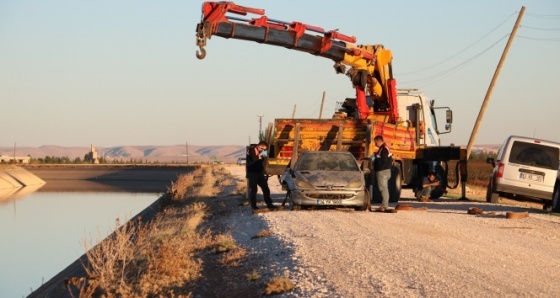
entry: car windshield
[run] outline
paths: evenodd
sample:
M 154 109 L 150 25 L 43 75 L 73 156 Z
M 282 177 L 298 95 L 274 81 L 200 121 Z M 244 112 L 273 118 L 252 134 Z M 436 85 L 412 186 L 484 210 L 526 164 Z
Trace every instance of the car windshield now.
M 325 152 L 320 154 L 302 154 L 298 160 L 296 170 L 303 171 L 358 171 L 359 169 L 355 160 L 352 155 L 346 154 Z
M 556 170 L 559 166 L 558 162 L 560 153 L 558 148 L 545 145 L 515 141 L 512 147 L 509 162 L 530 166 L 534 166 Z

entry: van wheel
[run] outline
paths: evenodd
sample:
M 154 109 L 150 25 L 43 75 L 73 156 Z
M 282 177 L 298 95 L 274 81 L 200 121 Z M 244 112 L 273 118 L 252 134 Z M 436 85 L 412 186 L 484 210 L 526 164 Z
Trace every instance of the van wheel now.
M 499 194 L 500 193 L 493 192 L 492 189 L 492 181 L 490 181 L 487 188 L 486 197 L 486 202 L 498 204 L 500 199 Z
M 552 212 L 560 212 L 560 181 L 557 181 L 555 184 L 554 191 L 553 189 L 552 204 Z

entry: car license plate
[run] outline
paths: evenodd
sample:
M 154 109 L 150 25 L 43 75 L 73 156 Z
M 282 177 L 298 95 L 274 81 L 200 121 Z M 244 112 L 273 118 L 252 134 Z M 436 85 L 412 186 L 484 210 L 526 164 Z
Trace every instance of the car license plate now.
M 337 205 L 341 204 L 342 200 L 338 199 L 318 199 L 317 201 L 317 205 Z
M 520 173 L 520 179 L 533 181 L 542 182 L 543 182 L 544 178 L 542 175 L 534 174 L 524 173 Z

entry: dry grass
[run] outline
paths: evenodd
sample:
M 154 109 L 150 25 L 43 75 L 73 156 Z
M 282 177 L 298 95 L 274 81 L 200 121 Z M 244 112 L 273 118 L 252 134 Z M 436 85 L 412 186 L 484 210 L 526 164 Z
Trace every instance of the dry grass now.
M 78 297 L 192 297 L 190 289 L 202 275 L 202 265 L 199 252 L 214 251 L 219 263 L 229 268 L 237 266 L 247 255 L 247 251 L 236 243 L 231 235 L 220 235 L 212 236 L 209 231 L 205 231 L 200 228 L 207 215 L 207 206 L 202 199 L 214 196 L 220 192 L 224 181 L 232 181 L 225 178 L 223 169 L 209 166 L 200 168 L 191 174 L 179 177 L 162 199 L 166 200 L 165 208 L 150 222 L 144 223 L 140 220 L 130 221 L 121 226 L 119 221 L 116 222 L 117 228 L 113 234 L 102 240 L 99 234 L 93 239 L 83 241 L 88 261 L 84 266 L 88 278 L 70 278 L 67 285 Z M 255 271 L 251 278 L 255 278 L 259 274 Z
M 230 267 L 236 267 L 238 266 L 240 261 L 244 259 L 247 255 L 247 251 L 243 248 L 242 247 L 238 247 L 229 251 L 225 252 L 219 260 L 219 262 L 223 265 Z
M 262 230 L 260 231 L 254 236 L 251 238 L 253 239 L 265 237 L 272 235 L 274 233 L 270 230 Z
M 275 277 L 277 278 L 272 278 L 267 284 L 264 293 L 266 295 L 271 295 L 280 294 L 291 290 L 295 288 L 295 285 L 286 277 Z
M 261 278 L 261 276 L 259 272 L 255 269 L 252 269 L 254 270 L 250 273 L 245 274 L 246 280 L 249 281 L 255 281 Z
M 231 235 L 219 235 L 216 237 L 214 251 L 217 253 L 224 253 L 232 250 L 238 248 L 237 244 Z
M 19 169 L 20 167 L 16 166 L 18 165 L 10 164 L 1 164 L 0 162 L 0 170 L 4 170 Z

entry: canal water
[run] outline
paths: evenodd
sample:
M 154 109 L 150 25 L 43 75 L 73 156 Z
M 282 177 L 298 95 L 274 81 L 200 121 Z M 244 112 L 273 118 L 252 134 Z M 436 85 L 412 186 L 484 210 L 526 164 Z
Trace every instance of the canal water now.
M 19 194 L 0 200 L 0 297 L 25 297 L 65 268 L 85 253 L 83 241 L 98 240 L 97 234 L 105 237 L 115 229 L 117 218 L 122 223 L 126 222 L 159 198 L 160 194 L 153 192 L 51 192 L 44 192 L 40 190 L 26 194 Z

